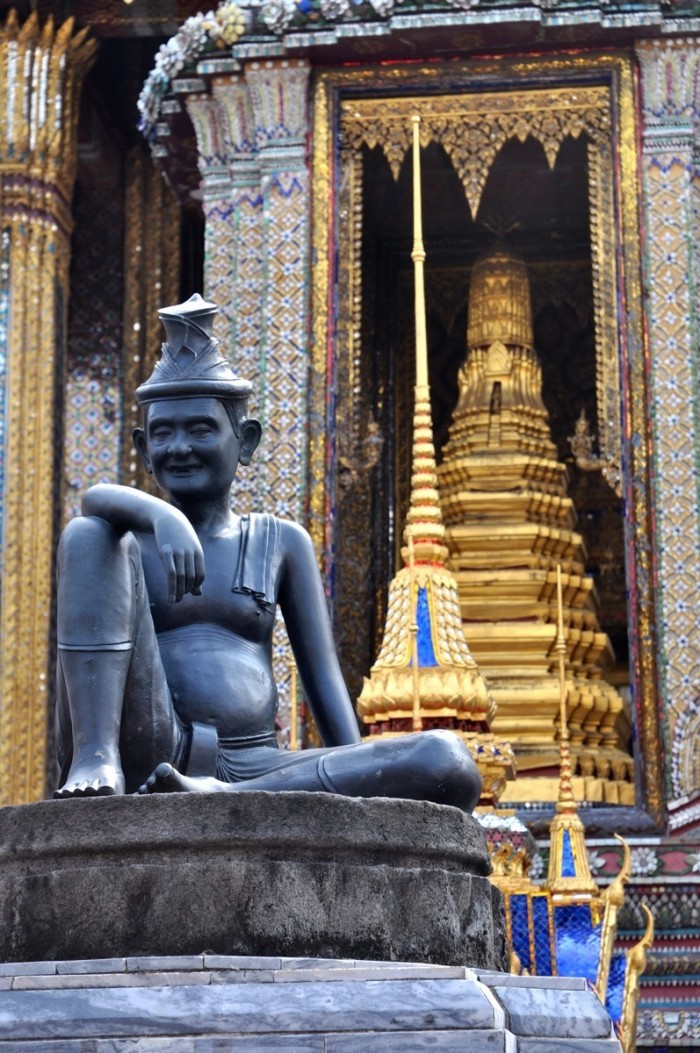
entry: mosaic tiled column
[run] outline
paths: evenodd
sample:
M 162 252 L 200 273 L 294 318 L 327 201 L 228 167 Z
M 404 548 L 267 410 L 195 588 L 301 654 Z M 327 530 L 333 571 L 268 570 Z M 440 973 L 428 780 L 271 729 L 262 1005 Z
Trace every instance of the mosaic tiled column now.
M 254 383 L 251 410 L 263 424 L 263 439 L 250 471 L 242 470 L 233 492 L 237 511 L 267 511 L 299 520 L 304 518 L 307 451 L 307 394 L 309 302 L 309 173 L 307 153 L 309 64 L 304 61 L 271 61 L 248 63 L 244 71 L 212 76 L 211 94 L 190 94 L 185 103 L 196 132 L 205 216 L 205 293 L 221 306 L 217 333 L 236 370 Z M 291 658 L 288 642 L 280 625 L 275 644 L 275 673 L 280 693 L 282 725 L 288 726 Z
M 185 102 L 196 131 L 205 219 L 205 295 L 218 304 L 221 312 L 215 321 L 215 332 L 236 371 L 253 383 L 254 391 L 250 411 L 257 414 L 260 383 L 260 349 L 262 278 L 262 202 L 253 117 L 249 91 L 241 74 L 214 77 L 211 95 L 193 95 Z M 254 476 L 240 471 L 235 490 L 235 505 L 245 511 L 255 507 Z
M 309 207 L 310 179 L 307 144 L 308 126 L 308 62 L 300 61 L 250 62 L 244 71 L 253 106 L 263 196 L 261 351 L 260 356 L 257 412 L 263 424 L 263 442 L 256 459 L 254 507 L 304 522 L 305 511 L 305 480 L 308 438 L 307 401 L 309 314 Z M 275 673 L 280 694 L 280 719 L 285 731 L 289 726 L 289 703 L 292 686 L 292 656 L 281 624 L 274 639 Z
M 43 797 L 46 747 L 50 625 L 55 529 L 61 511 L 57 456 L 56 388 L 64 353 L 71 224 L 70 204 L 75 176 L 78 103 L 81 86 L 96 47 L 84 31 L 74 36 L 72 18 L 55 32 L 51 21 L 42 27 L 34 13 L 21 28 L 12 12 L 0 32 L 0 98 L 4 99 L 0 123 L 0 231 L 2 255 L 0 261 L 0 341 L 5 342 L 6 370 L 2 394 L 4 426 L 2 497 L 2 610 L 0 621 L 3 651 L 2 677 L 0 681 L 0 805 L 26 802 Z
M 694 229 L 699 179 L 696 161 L 700 55 L 696 41 L 678 39 L 641 43 L 636 50 L 641 69 L 643 120 L 643 184 L 646 237 L 645 281 L 648 300 L 657 539 L 658 595 L 657 619 L 660 679 L 661 718 L 666 751 L 666 781 L 672 827 L 688 821 L 687 800 L 700 792 L 700 626 L 697 615 L 700 572 L 699 470 L 700 436 L 697 345 L 698 309 L 698 247 Z
M 307 152 L 308 111 L 307 90 L 309 67 L 305 61 L 251 62 L 245 71 L 253 105 L 263 200 L 262 304 L 262 330 L 258 413 L 265 428 L 261 452 L 257 456 L 257 507 L 268 507 L 271 499 L 277 514 L 303 520 L 305 491 L 308 348 L 309 307 L 309 174 Z

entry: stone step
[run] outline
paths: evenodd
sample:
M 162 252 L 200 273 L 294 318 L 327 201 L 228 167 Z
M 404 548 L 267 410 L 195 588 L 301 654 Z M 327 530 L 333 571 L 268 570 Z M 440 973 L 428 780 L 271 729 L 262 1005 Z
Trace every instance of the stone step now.
M 20 963 L 0 965 L 0 1050 L 34 1053 L 216 1053 L 247 1050 L 263 1053 L 420 1053 L 431 1048 L 446 1053 L 621 1053 L 606 1012 L 582 979 L 520 977 L 447 966 L 340 959 L 303 959 L 203 954 L 199 955 Z

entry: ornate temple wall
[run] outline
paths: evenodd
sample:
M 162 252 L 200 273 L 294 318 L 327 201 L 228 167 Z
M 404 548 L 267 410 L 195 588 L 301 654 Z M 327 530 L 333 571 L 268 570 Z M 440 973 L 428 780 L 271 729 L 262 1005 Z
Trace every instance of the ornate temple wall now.
M 656 620 L 654 645 L 659 656 L 660 713 L 664 745 L 664 787 L 671 829 L 700 819 L 700 627 L 697 616 L 700 575 L 700 533 L 699 476 L 700 434 L 697 336 L 698 314 L 698 233 L 698 139 L 700 53 L 695 39 L 643 42 L 636 49 L 641 75 L 643 204 L 646 236 L 645 275 L 651 385 L 651 436 L 653 445 L 655 529 L 654 548 L 657 569 Z

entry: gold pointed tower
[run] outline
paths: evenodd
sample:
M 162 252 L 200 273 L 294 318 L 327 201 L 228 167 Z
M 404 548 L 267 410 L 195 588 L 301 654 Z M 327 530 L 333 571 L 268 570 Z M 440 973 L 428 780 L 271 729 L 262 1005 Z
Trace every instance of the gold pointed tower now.
M 493 714 L 493 702 L 463 635 L 456 580 L 446 568 L 447 550 L 438 494 L 428 379 L 423 273 L 424 253 L 421 224 L 419 117 L 413 116 L 414 197 L 414 243 L 412 255 L 416 278 L 416 375 L 411 496 L 401 553 L 405 564 L 390 583 L 387 619 L 382 647 L 358 700 L 358 714 L 370 727 L 370 736 L 387 736 L 425 728 L 449 728 L 459 733 L 470 749 L 483 778 L 482 804 L 494 804 L 513 772 L 512 752 L 508 744 L 489 734 L 489 722 Z
M 568 707 L 574 792 L 577 799 L 626 804 L 634 803 L 632 760 L 625 748 L 631 725 L 622 699 L 603 674 L 613 658 L 609 638 L 600 630 L 593 579 L 585 573 L 584 539 L 575 531 L 576 515 L 567 491 L 567 468 L 557 457 L 542 396 L 541 364 L 534 349 L 528 273 L 524 262 L 500 245 L 475 261 L 469 294 L 468 356 L 459 374 L 460 393 L 439 473 L 446 538 L 459 590 L 461 613 L 472 652 L 487 678 L 498 709 L 492 730 L 513 743 L 520 775 L 505 794 L 508 801 L 557 800 L 559 756 L 555 734 L 559 701 L 556 667 L 556 563 L 562 564 Z

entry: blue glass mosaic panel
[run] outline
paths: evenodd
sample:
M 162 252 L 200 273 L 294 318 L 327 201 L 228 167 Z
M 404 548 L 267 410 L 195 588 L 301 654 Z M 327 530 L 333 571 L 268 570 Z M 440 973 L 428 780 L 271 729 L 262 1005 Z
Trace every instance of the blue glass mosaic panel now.
M 428 600 L 427 589 L 423 587 L 418 589 L 418 594 L 416 612 L 416 619 L 418 628 L 417 639 L 418 663 L 419 667 L 432 667 L 438 665 L 433 646 L 430 612 Z
M 622 1006 L 626 968 L 626 958 L 623 950 L 612 954 L 606 999 L 606 1009 L 615 1023 L 619 1023 L 622 1015 Z
M 512 947 L 520 960 L 522 968 L 531 971 L 533 965 L 530 954 L 527 896 L 524 894 L 513 894 L 509 898 L 511 913 Z
M 576 872 L 570 833 L 568 830 L 564 830 L 563 834 L 562 849 L 562 856 L 561 875 L 564 877 L 576 877 Z
M 535 958 L 535 966 L 533 972 L 541 976 L 552 975 L 551 945 L 550 938 L 548 904 L 548 897 L 540 895 L 531 897 L 532 909 L 532 918 L 534 934 Z
M 555 906 L 554 911 L 555 933 L 555 946 L 557 961 L 558 975 L 583 977 L 594 983 L 597 975 L 602 925 L 593 926 L 590 908 L 588 904 L 575 904 L 566 906 Z

